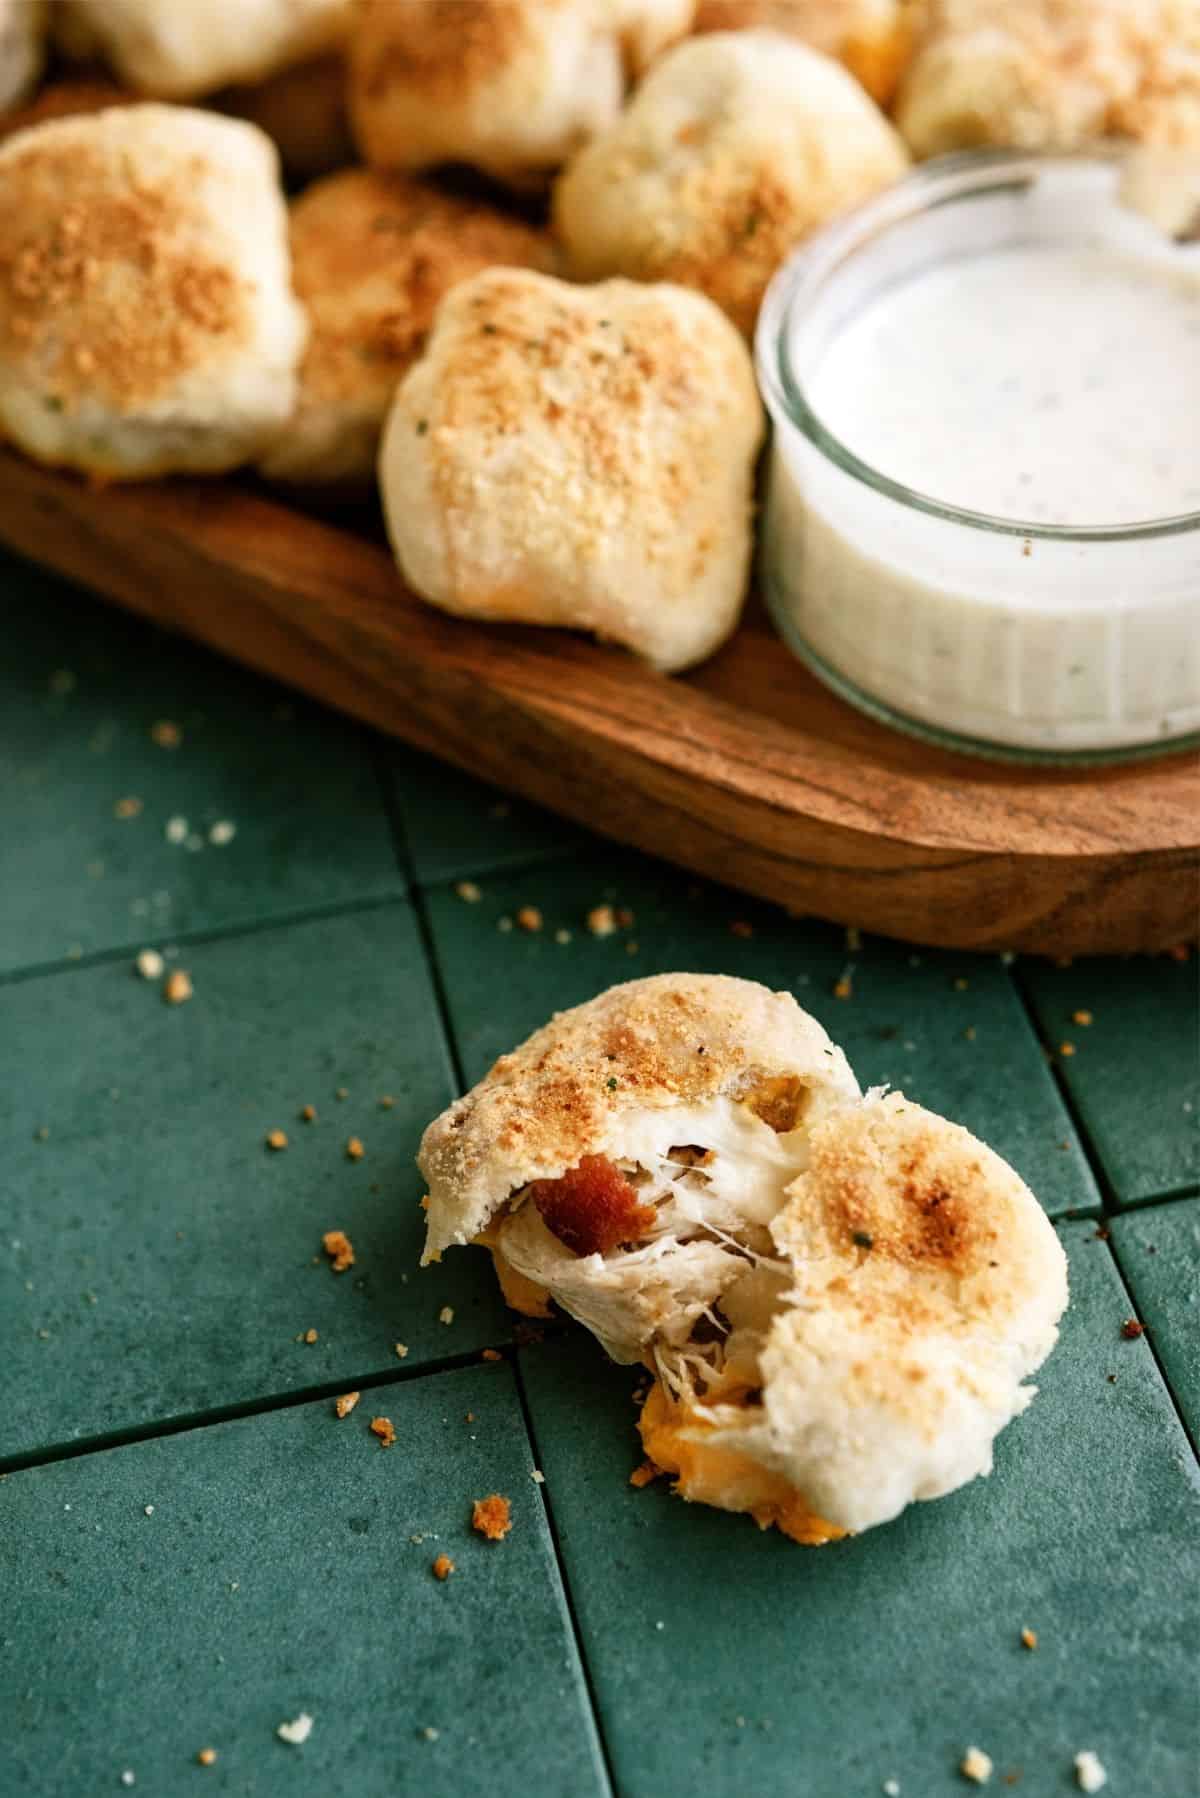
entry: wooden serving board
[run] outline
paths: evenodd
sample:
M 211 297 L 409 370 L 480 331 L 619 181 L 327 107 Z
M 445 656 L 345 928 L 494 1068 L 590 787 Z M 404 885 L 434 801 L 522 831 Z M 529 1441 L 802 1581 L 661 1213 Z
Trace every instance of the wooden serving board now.
M 754 611 L 717 658 L 686 677 L 660 677 L 624 654 L 558 632 L 480 625 L 443 616 L 407 592 L 382 541 L 315 518 L 232 482 L 181 482 L 102 490 L 0 451 L 0 537 L 15 548 L 132 608 L 382 729 L 621 841 L 799 911 L 932 945 L 1066 954 L 1155 951 L 1195 936 L 1200 885 L 1200 759 L 1189 753 L 1102 769 L 1056 770 L 997 764 L 936 749 L 878 726 L 839 700 L 794 661 Z

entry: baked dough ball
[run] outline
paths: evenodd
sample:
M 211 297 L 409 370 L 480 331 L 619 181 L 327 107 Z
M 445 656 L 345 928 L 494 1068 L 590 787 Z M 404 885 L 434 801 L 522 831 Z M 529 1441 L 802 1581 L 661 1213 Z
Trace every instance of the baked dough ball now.
M 552 1298 L 588 1326 L 618 1361 L 643 1361 L 656 1377 L 641 1418 L 644 1445 L 655 1470 L 673 1473 L 681 1496 L 750 1515 L 804 1542 L 821 1542 L 886 1521 L 912 1500 L 936 1497 L 989 1470 L 993 1437 L 1033 1396 L 1022 1382 L 1051 1350 L 1067 1295 L 1064 1256 L 1045 1214 L 1014 1171 L 965 1131 L 897 1096 L 861 1095 L 844 1056 L 790 996 L 727 977 L 668 975 L 622 985 L 551 1021 L 428 1128 L 418 1158 L 429 1185 L 427 1260 L 469 1239 L 490 1247 L 509 1302 L 536 1313 Z
M 342 55 L 330 54 L 284 69 L 257 85 L 233 87 L 214 97 L 212 105 L 259 126 L 276 144 L 286 174 L 295 181 L 308 181 L 355 161 L 346 101 L 346 68 Z
M 1200 149 L 1200 0 L 923 0 L 918 46 L 897 97 L 896 122 L 918 156 L 977 146 L 1075 150 L 1112 136 Z
M 549 267 L 553 257 L 547 234 L 486 204 L 449 195 L 413 177 L 358 168 L 341 172 L 313 185 L 292 204 L 290 233 L 295 291 L 309 314 L 310 336 L 300 370 L 297 406 L 288 426 L 261 463 L 265 474 L 294 482 L 369 481 L 374 471 L 381 428 L 398 380 L 421 353 L 441 297 L 459 281 L 495 264 Z
M 290 288 L 286 222 L 274 148 L 253 126 L 197 111 L 145 103 L 47 123 L 18 134 L 0 147 L 0 431 L 36 459 L 110 478 L 142 478 L 174 470 L 218 471 L 254 456 L 292 411 L 306 322 Z
M 689 30 L 696 0 L 405 0 L 360 0 L 350 45 L 350 98 L 355 135 L 366 162 L 412 170 L 447 162 L 470 163 L 502 180 L 523 184 L 541 181 L 577 147 L 612 122 L 620 111 L 627 78 L 636 78 L 663 48 Z
M 403 575 L 419 594 L 446 610 L 471 617 L 573 627 L 625 645 L 666 671 L 683 668 L 711 654 L 736 624 L 748 574 L 753 469 L 763 422 L 750 359 L 736 333 L 707 299 L 683 289 L 614 281 L 584 290 L 534 272 L 495 269 L 457 286 L 442 303 L 424 356 L 401 382 L 382 438 L 380 480 L 389 532 Z
M 882 106 L 890 100 L 912 47 L 905 0 L 699 0 L 694 29 L 698 33 L 765 28 L 795 38 L 842 62 Z
M 574 157 L 554 188 L 554 217 L 573 275 L 584 281 L 620 273 L 642 280 L 671 280 L 701 289 L 719 304 L 744 333 L 751 334 L 766 284 L 792 248 L 819 225 L 895 181 L 906 169 L 907 156 L 896 133 L 856 81 L 840 65 L 797 42 L 765 31 L 692 37 L 657 63 L 618 122 Z
M 259 81 L 290 65 L 321 54 L 345 42 L 354 0 L 55 0 L 56 32 L 66 52 L 74 56 L 101 55 L 126 85 L 143 94 L 169 99 L 186 99 L 208 94 L 227 84 Z
M 46 0 L 0 0 L 0 108 L 6 108 L 17 104 L 28 95 L 40 77 L 44 61 L 47 14 Z

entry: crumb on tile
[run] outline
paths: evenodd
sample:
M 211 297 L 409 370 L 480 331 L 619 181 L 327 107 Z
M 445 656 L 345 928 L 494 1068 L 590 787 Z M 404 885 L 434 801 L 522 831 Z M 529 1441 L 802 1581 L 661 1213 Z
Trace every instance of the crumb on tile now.
M 173 1005 L 180 1005 L 190 1000 L 194 993 L 194 988 L 189 974 L 184 969 L 175 969 L 168 974 L 162 988 L 163 997 L 166 1003 Z
M 206 1767 L 214 1765 L 218 1758 L 216 1749 L 210 1747 L 204 1747 L 197 1752 L 196 1759 L 199 1764 Z
M 267 1134 L 265 1140 L 266 1146 L 271 1150 L 277 1152 L 285 1150 L 288 1146 L 288 1138 L 285 1132 L 279 1128 L 273 1128 Z
M 967 978 L 959 976 L 955 978 L 953 982 L 953 988 L 957 991 L 966 991 L 969 987 L 969 982 Z
M 316 1343 L 319 1339 L 319 1332 L 314 1328 L 310 1327 L 303 1334 L 302 1340 L 309 1345 Z
M 299 1746 L 305 1743 L 312 1731 L 314 1720 L 311 1715 L 301 1711 L 295 1719 L 278 1724 L 276 1732 L 277 1736 L 290 1745 Z
M 302 1121 L 309 1122 L 315 1121 L 317 1117 L 317 1113 L 315 1107 L 310 1104 L 305 1104 L 301 1109 L 299 1115 Z
M 335 1399 L 334 1406 L 336 1414 L 339 1419 L 344 1418 L 351 1413 L 360 1401 L 361 1393 L 356 1390 L 342 1394 Z
M 848 973 L 842 975 L 833 985 L 832 992 L 834 997 L 840 1000 L 851 1000 L 853 992 L 852 978 Z
M 391 1446 L 395 1443 L 396 1435 L 394 1427 L 390 1419 L 384 1416 L 376 1416 L 370 1422 L 369 1429 L 379 1440 L 382 1447 L 386 1448 Z
M 345 1151 L 347 1158 L 353 1161 L 358 1161 L 362 1159 L 365 1153 L 362 1140 L 353 1136 L 347 1140 Z
M 1026 1626 L 1021 1629 L 1020 1636 L 1021 1643 L 1028 1650 L 1035 1650 L 1038 1645 L 1038 1634 L 1031 1628 Z
M 137 796 L 123 796 L 116 801 L 114 807 L 114 815 L 117 819 L 126 820 L 137 817 L 143 811 L 143 801 Z
M 159 980 L 165 971 L 164 957 L 156 950 L 148 948 L 140 951 L 135 960 L 135 967 L 141 977 L 148 980 Z
M 586 927 L 593 936 L 604 938 L 614 934 L 617 928 L 617 922 L 613 907 L 609 904 L 601 904 L 590 909 L 586 915 Z
M 439 1730 L 431 1726 L 425 1726 L 419 1732 L 422 1739 L 431 1743 L 436 1742 L 440 1736 Z
M 339 1102 L 344 1101 L 349 1098 L 349 1091 L 345 1086 L 340 1086 L 335 1089 L 335 1097 Z
M 545 1475 L 543 1471 L 535 1468 L 531 1472 L 530 1476 L 534 1483 L 541 1485 L 545 1483 Z
M 474 1501 L 472 1511 L 472 1528 L 490 1541 L 499 1541 L 508 1534 L 512 1526 L 511 1517 L 511 1505 L 509 1499 L 499 1494 L 492 1494 L 484 1498 Z
M 1073 1056 L 1076 1052 L 1075 1045 L 1069 1041 L 1063 1041 L 1059 1046 L 1059 1052 L 1062 1057 L 1069 1058 Z
M 1134 1340 L 1142 1336 L 1145 1332 L 1145 1327 L 1136 1317 L 1130 1317 L 1121 1324 L 1121 1336 L 1127 1340 Z
M 539 908 L 529 905 L 524 905 L 518 909 L 515 920 L 518 927 L 523 931 L 530 934 L 539 933 L 543 928 L 544 919 Z
M 409 1352 L 408 1345 L 402 1342 L 394 1342 L 394 1351 L 398 1358 L 402 1359 L 406 1358 Z
M 978 1784 L 984 1784 L 990 1780 L 993 1770 L 993 1762 L 990 1757 L 976 1746 L 972 1745 L 967 1747 L 959 1767 L 960 1773 L 966 1778 Z
M 188 820 L 181 815 L 175 815 L 168 819 L 164 828 L 164 834 L 168 842 L 178 845 L 185 842 L 189 833 Z
M 173 750 L 179 747 L 183 740 L 183 732 L 179 725 L 171 720 L 158 720 L 151 726 L 150 735 L 156 745 L 163 748 Z
M 236 825 L 231 819 L 221 819 L 214 822 L 211 826 L 208 833 L 208 841 L 215 846 L 225 846 L 232 842 L 236 834 Z
M 554 937 L 555 943 L 563 947 L 572 941 L 572 934 L 570 930 L 562 927 L 555 930 Z
M 322 1239 L 322 1250 L 330 1260 L 331 1270 L 335 1273 L 344 1272 L 355 1264 L 355 1256 L 352 1244 L 345 1232 L 339 1229 L 332 1229 L 324 1232 Z
M 463 879 L 455 883 L 454 891 L 458 897 L 466 903 L 471 904 L 478 903 L 482 898 L 482 891 L 478 884 L 471 880 Z
M 1077 1009 L 1072 1014 L 1072 1022 L 1081 1027 L 1090 1027 L 1094 1021 L 1094 1015 L 1089 1009 Z
M 387 1110 L 394 1108 L 395 1100 L 392 1095 L 384 1095 L 379 1098 L 378 1103 L 380 1109 Z
M 629 1484 L 636 1488 L 641 1488 L 649 1484 L 659 1476 L 662 1471 L 654 1462 L 647 1458 L 642 1461 L 631 1473 L 629 1477 Z
M 501 1352 L 493 1348 L 486 1348 L 481 1351 L 481 1359 L 486 1362 L 499 1362 L 503 1358 Z
M 1107 1784 L 1108 1776 L 1105 1767 L 1093 1750 L 1082 1750 L 1075 1755 L 1074 1762 L 1076 1781 L 1081 1790 L 1087 1793 L 1097 1793 Z
M 453 1307 L 446 1305 L 440 1309 L 438 1316 L 438 1321 L 444 1325 L 449 1325 L 453 1323 L 455 1315 Z
M 432 1564 L 432 1572 L 439 1581 L 445 1582 L 455 1570 L 455 1563 L 447 1553 L 443 1552 L 437 1555 Z

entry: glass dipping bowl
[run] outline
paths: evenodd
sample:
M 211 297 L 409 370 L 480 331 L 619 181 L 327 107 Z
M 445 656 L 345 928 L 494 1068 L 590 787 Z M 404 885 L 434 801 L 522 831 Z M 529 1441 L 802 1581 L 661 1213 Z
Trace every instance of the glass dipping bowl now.
M 763 586 L 774 621 L 786 644 L 823 680 L 860 708 L 910 733 L 985 755 L 1051 761 L 1115 759 L 1200 742 L 1200 511 L 1116 525 L 1053 525 L 993 515 L 937 500 L 871 467 L 837 438 L 812 408 L 809 386 L 829 347 L 861 310 L 895 287 L 946 263 L 1010 247 L 1096 247 L 1200 280 L 1200 245 L 1179 243 L 1123 199 L 1121 157 L 1062 157 L 999 152 L 952 156 L 930 164 L 812 239 L 779 270 L 764 300 L 756 335 L 757 375 L 773 424 L 761 551 Z M 1194 455 L 1200 466 L 1200 422 L 1196 418 Z

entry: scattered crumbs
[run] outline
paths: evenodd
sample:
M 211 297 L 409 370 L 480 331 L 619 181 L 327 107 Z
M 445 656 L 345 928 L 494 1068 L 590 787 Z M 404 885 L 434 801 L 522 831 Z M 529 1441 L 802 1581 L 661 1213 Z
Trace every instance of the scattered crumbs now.
M 1081 1790 L 1088 1793 L 1097 1793 L 1107 1784 L 1107 1771 L 1093 1750 L 1082 1750 L 1074 1756 L 1074 1764 L 1076 1781 Z
M 121 1772 L 120 1778 L 121 1784 L 127 1787 L 131 1787 L 135 1784 L 136 1776 L 132 1769 L 126 1769 Z
M 352 1136 L 347 1142 L 345 1151 L 347 1158 L 353 1161 L 358 1161 L 362 1159 L 365 1151 L 361 1139 Z
M 540 932 L 543 927 L 543 915 L 538 908 L 527 905 L 519 908 L 516 914 L 516 924 L 522 931 L 532 934 Z
M 967 1748 L 960 1764 L 959 1771 L 966 1778 L 978 1784 L 984 1784 L 990 1780 L 993 1770 L 993 1763 L 990 1757 L 977 1747 L 972 1745 Z
M 530 1476 L 534 1483 L 541 1485 L 545 1483 L 545 1473 L 540 1469 L 533 1469 Z
M 499 1541 L 508 1534 L 512 1526 L 510 1500 L 496 1493 L 484 1498 L 474 1501 L 472 1511 L 472 1528 L 490 1541 Z
M 224 846 L 232 842 L 236 834 L 236 825 L 232 820 L 222 819 L 213 823 L 208 832 L 208 841 L 215 846 Z
M 497 1362 L 501 1361 L 503 1357 L 499 1351 L 493 1348 L 484 1348 L 481 1353 L 481 1359 L 486 1362 Z
M 349 1090 L 343 1086 L 339 1086 L 335 1091 L 335 1097 L 340 1103 L 349 1098 Z
M 457 896 L 466 903 L 473 904 L 480 902 L 482 898 L 482 889 L 473 881 L 464 879 L 456 882 L 454 889 Z
M 438 1321 L 444 1325 L 449 1325 L 453 1323 L 455 1314 L 453 1307 L 446 1305 L 440 1309 L 438 1316 Z
M 316 1343 L 319 1339 L 319 1332 L 314 1328 L 310 1327 L 303 1334 L 301 1338 L 305 1344 L 311 1345 Z
M 204 1747 L 197 1752 L 196 1758 L 198 1763 L 203 1766 L 211 1766 L 215 1764 L 218 1758 L 216 1749 L 209 1747 Z
M 899 1781 L 894 1778 L 889 1778 L 883 1782 L 882 1790 L 886 1798 L 899 1798 L 901 1790 Z
M 498 920 L 497 929 L 502 933 L 510 933 L 513 928 L 513 920 L 507 916 L 503 916 Z
M 572 934 L 570 930 L 560 926 L 554 933 L 554 940 L 556 944 L 564 946 L 568 944 L 572 941 Z
M 476 1418 L 474 1412 L 469 1411 L 464 1414 L 464 1420 L 469 1423 L 475 1422 Z
M 1038 1637 L 1035 1631 L 1026 1625 L 1021 1629 L 1020 1636 L 1021 1643 L 1028 1650 L 1035 1650 L 1038 1645 Z
M 752 923 L 743 919 L 735 919 L 729 923 L 729 933 L 736 937 L 744 939 L 751 939 L 754 935 L 754 928 Z
M 370 1430 L 379 1440 L 383 1449 L 394 1445 L 396 1438 L 394 1426 L 389 1418 L 382 1416 L 373 1417 L 369 1426 Z
M 1130 1317 L 1121 1324 L 1121 1336 L 1127 1340 L 1133 1340 L 1142 1336 L 1145 1332 L 1145 1327 L 1136 1317 Z
M 144 1515 L 148 1517 L 153 1516 L 155 1508 L 153 1504 L 144 1505 Z
M 135 959 L 135 969 L 142 978 L 149 980 L 161 979 L 165 969 L 164 959 L 158 951 L 150 948 L 140 951 Z
M 302 1712 L 293 1720 L 284 1722 L 277 1726 L 276 1735 L 289 1745 L 300 1746 L 306 1742 L 313 1728 L 313 1719 L 309 1714 Z
M 639 1489 L 649 1484 L 660 1475 L 662 1470 L 652 1460 L 646 1458 L 630 1473 L 629 1484 L 634 1487 Z
M 361 1393 L 355 1390 L 343 1394 L 337 1397 L 334 1402 L 335 1414 L 341 1420 L 351 1413 L 360 1401 Z
M 409 1350 L 407 1343 L 397 1342 L 394 1345 L 394 1351 L 398 1358 L 403 1359 L 407 1357 Z
M 613 935 L 617 928 L 616 917 L 612 906 L 608 904 L 601 904 L 588 911 L 585 921 L 588 931 L 594 936 L 602 938 Z
M 1027 558 L 1032 555 L 1032 543 L 1030 539 L 1024 539 L 1022 543 L 1022 556 Z
M 299 1115 L 301 1120 L 307 1122 L 312 1122 L 316 1120 L 317 1115 L 315 1107 L 310 1104 L 305 1104 L 301 1109 Z
M 175 969 L 167 976 L 162 988 L 162 994 L 166 1004 L 179 1005 L 185 1003 L 193 996 L 194 990 L 190 976 L 185 970 Z
M 384 1095 L 379 1098 L 378 1103 L 380 1109 L 387 1110 L 394 1108 L 395 1100 L 392 1095 Z
M 325 1231 L 322 1238 L 323 1251 L 329 1259 L 333 1273 L 342 1273 L 355 1264 L 355 1257 L 352 1244 L 345 1232 L 339 1229 Z
M 266 1145 L 271 1151 L 278 1152 L 284 1150 L 288 1147 L 288 1137 L 282 1129 L 274 1128 L 267 1133 L 265 1140 Z
M 1111 1231 L 1105 1224 L 1101 1223 L 1097 1227 L 1093 1234 L 1093 1240 L 1109 1241 L 1111 1236 Z
M 1077 1009 L 1072 1014 L 1072 1022 L 1081 1027 L 1090 1027 L 1094 1021 L 1093 1013 L 1089 1010 L 1083 1009 Z
M 658 1631 L 662 1631 L 665 1629 L 665 1625 L 664 1621 L 660 1619 L 655 1621 L 655 1629 Z
M 1059 1046 L 1059 1052 L 1062 1057 L 1069 1058 L 1076 1054 L 1075 1045 L 1069 1041 L 1063 1041 Z
M 847 971 L 835 982 L 832 988 L 833 996 L 840 1000 L 851 1000 L 853 992 L 852 975 Z
M 65 669 L 58 669 L 51 674 L 48 685 L 51 693 L 57 696 L 66 696 L 75 690 L 77 683 L 77 677 L 72 671 Z M 132 1784 L 134 1775 L 130 1774 L 126 1780 L 123 1774 L 124 1783 Z
M 137 817 L 143 811 L 143 801 L 137 796 L 126 796 L 118 799 L 114 806 L 114 816 L 119 819 L 125 820 Z
M 438 1554 L 432 1563 L 432 1572 L 437 1580 L 445 1582 L 456 1569 L 454 1562 L 448 1554 L 444 1552 Z
M 159 747 L 170 750 L 177 749 L 182 743 L 183 733 L 178 724 L 169 720 L 159 720 L 154 723 L 150 730 L 151 739 Z
M 953 980 L 953 989 L 957 991 L 966 991 L 969 987 L 969 982 L 967 978 L 959 976 Z
M 963 1035 L 966 1041 L 975 1041 L 977 1036 L 977 1031 L 975 1026 L 969 1026 L 964 1029 Z
M 440 1732 L 435 1728 L 431 1726 L 426 1726 L 421 1729 L 419 1733 L 422 1739 L 430 1743 L 435 1742 L 439 1739 Z

